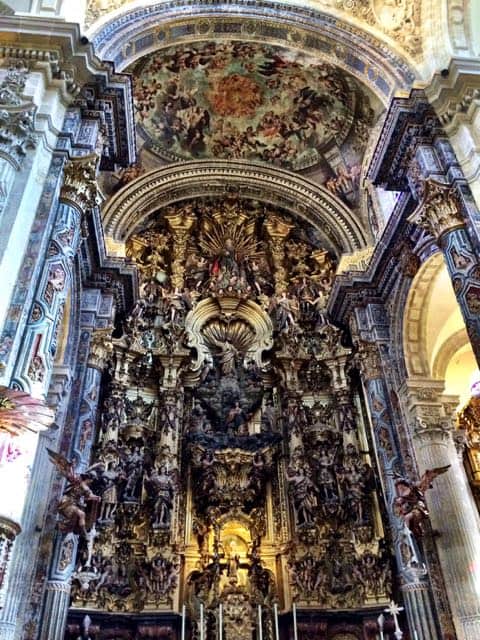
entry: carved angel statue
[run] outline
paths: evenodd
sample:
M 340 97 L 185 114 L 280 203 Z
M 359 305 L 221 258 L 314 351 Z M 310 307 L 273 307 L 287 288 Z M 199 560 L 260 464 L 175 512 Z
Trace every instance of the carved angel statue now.
M 73 462 L 68 460 L 62 455 L 47 448 L 50 459 L 61 475 L 67 479 L 67 485 L 63 495 L 58 503 L 57 510 L 62 519 L 58 527 L 63 534 L 72 533 L 82 535 L 87 538 L 87 531 L 94 525 L 97 515 L 97 505 L 102 499 L 93 493 L 89 485 L 93 478 L 88 473 L 95 467 L 91 467 L 85 473 L 76 474 Z
M 426 470 L 419 482 L 413 482 L 404 478 L 400 478 L 396 480 L 395 485 L 397 496 L 394 501 L 395 508 L 407 527 L 413 534 L 416 538 L 420 539 L 423 535 L 423 530 L 422 523 L 428 518 L 429 514 L 425 500 L 425 492 L 433 486 L 432 481 L 438 476 L 446 472 L 451 466 L 447 465 L 429 470 Z

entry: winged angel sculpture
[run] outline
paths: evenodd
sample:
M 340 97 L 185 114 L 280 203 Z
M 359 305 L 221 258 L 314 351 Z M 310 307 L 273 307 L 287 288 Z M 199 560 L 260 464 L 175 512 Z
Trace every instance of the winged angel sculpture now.
M 395 481 L 395 485 L 397 496 L 394 501 L 395 508 L 398 514 L 403 520 L 407 527 L 418 540 L 423 536 L 423 522 L 428 518 L 429 514 L 426 504 L 425 497 L 425 493 L 428 489 L 433 487 L 432 482 L 436 477 L 446 472 L 450 468 L 450 464 L 425 471 L 421 478 L 417 483 L 404 478 L 399 478 Z
M 87 531 L 94 525 L 97 516 L 98 504 L 101 500 L 100 496 L 95 495 L 89 486 L 93 477 L 88 473 L 94 468 L 92 467 L 83 473 L 77 473 L 74 468 L 74 463 L 68 460 L 62 455 L 47 448 L 50 459 L 61 475 L 67 479 L 67 486 L 57 506 L 57 511 L 62 518 L 59 524 L 59 528 L 62 533 L 72 533 L 81 535 L 88 539 Z

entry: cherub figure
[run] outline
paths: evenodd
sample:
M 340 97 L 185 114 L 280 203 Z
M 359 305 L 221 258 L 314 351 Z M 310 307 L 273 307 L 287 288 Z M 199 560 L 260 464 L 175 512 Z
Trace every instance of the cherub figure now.
M 72 533 L 81 535 L 87 538 L 87 531 L 95 522 L 97 515 L 97 505 L 102 499 L 93 493 L 89 485 L 92 479 L 89 473 L 92 467 L 84 473 L 77 474 L 74 469 L 73 462 L 68 460 L 62 455 L 47 448 L 50 459 L 63 477 L 67 478 L 67 485 L 63 495 L 58 503 L 57 510 L 62 519 L 58 527 L 62 533 Z
M 400 478 L 396 480 L 395 485 L 397 496 L 394 502 L 398 515 L 402 518 L 407 527 L 418 540 L 423 536 L 423 522 L 428 518 L 429 514 L 425 500 L 425 493 L 427 489 L 432 488 L 432 482 L 437 476 L 446 472 L 450 467 L 450 465 L 439 467 L 425 471 L 419 482 L 416 483 L 404 478 Z

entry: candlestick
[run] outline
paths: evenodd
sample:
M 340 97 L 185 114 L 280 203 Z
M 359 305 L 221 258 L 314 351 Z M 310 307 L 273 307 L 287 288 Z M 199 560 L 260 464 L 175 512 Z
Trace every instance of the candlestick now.
M 292 614 L 293 612 L 293 626 L 294 636 L 294 640 L 298 640 L 297 620 L 297 618 L 296 603 L 293 603 Z
M 277 603 L 274 603 L 274 615 L 275 635 L 275 640 L 280 640 L 279 631 L 278 611 L 278 607 Z
M 257 640 L 263 640 L 262 618 L 262 609 L 261 605 L 258 605 L 258 623 Z
M 182 606 L 182 611 L 181 632 L 181 640 L 186 640 L 186 606 L 184 603 Z
M 218 625 L 218 640 L 223 640 L 223 615 L 222 604 L 219 604 Z
M 202 602 L 200 605 L 200 640 L 205 640 L 204 635 L 204 606 Z

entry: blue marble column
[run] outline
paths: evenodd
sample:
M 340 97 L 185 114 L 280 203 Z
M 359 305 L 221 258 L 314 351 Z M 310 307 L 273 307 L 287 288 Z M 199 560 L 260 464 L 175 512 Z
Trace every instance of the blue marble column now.
M 404 596 L 405 609 L 411 634 L 415 631 L 419 640 L 440 640 L 441 636 L 437 625 L 426 567 L 422 559 L 421 552 L 413 536 L 395 510 L 394 501 L 397 496 L 395 488 L 395 474 L 403 474 L 401 458 L 391 410 L 388 390 L 384 377 L 379 346 L 375 342 L 359 342 L 358 363 L 364 384 L 366 398 L 372 424 L 375 446 L 382 479 L 383 488 L 397 564 L 401 580 L 401 589 Z
M 34 287 L 35 293 L 21 341 L 20 349 L 13 368 L 10 385 L 23 389 L 35 397 L 46 397 L 49 390 L 55 359 L 58 336 L 62 326 L 63 309 L 72 284 L 74 258 L 79 248 L 82 236 L 82 221 L 89 210 L 97 204 L 97 190 L 95 180 L 97 161 L 96 154 L 72 159 L 65 166 L 60 199 L 38 280 Z M 40 435 L 30 477 L 30 487 L 23 511 L 21 522 L 22 532 L 16 541 L 11 563 L 9 589 L 5 596 L 4 606 L 0 613 L 0 637 L 4 640 L 13 640 L 17 629 L 23 622 L 19 613 L 25 606 L 25 599 L 33 579 L 35 559 L 40 542 L 41 525 L 47 510 L 47 497 L 53 475 L 53 469 L 46 452 L 46 447 L 56 448 L 58 433 L 47 433 Z M 57 408 L 56 424 L 62 425 L 65 403 Z

